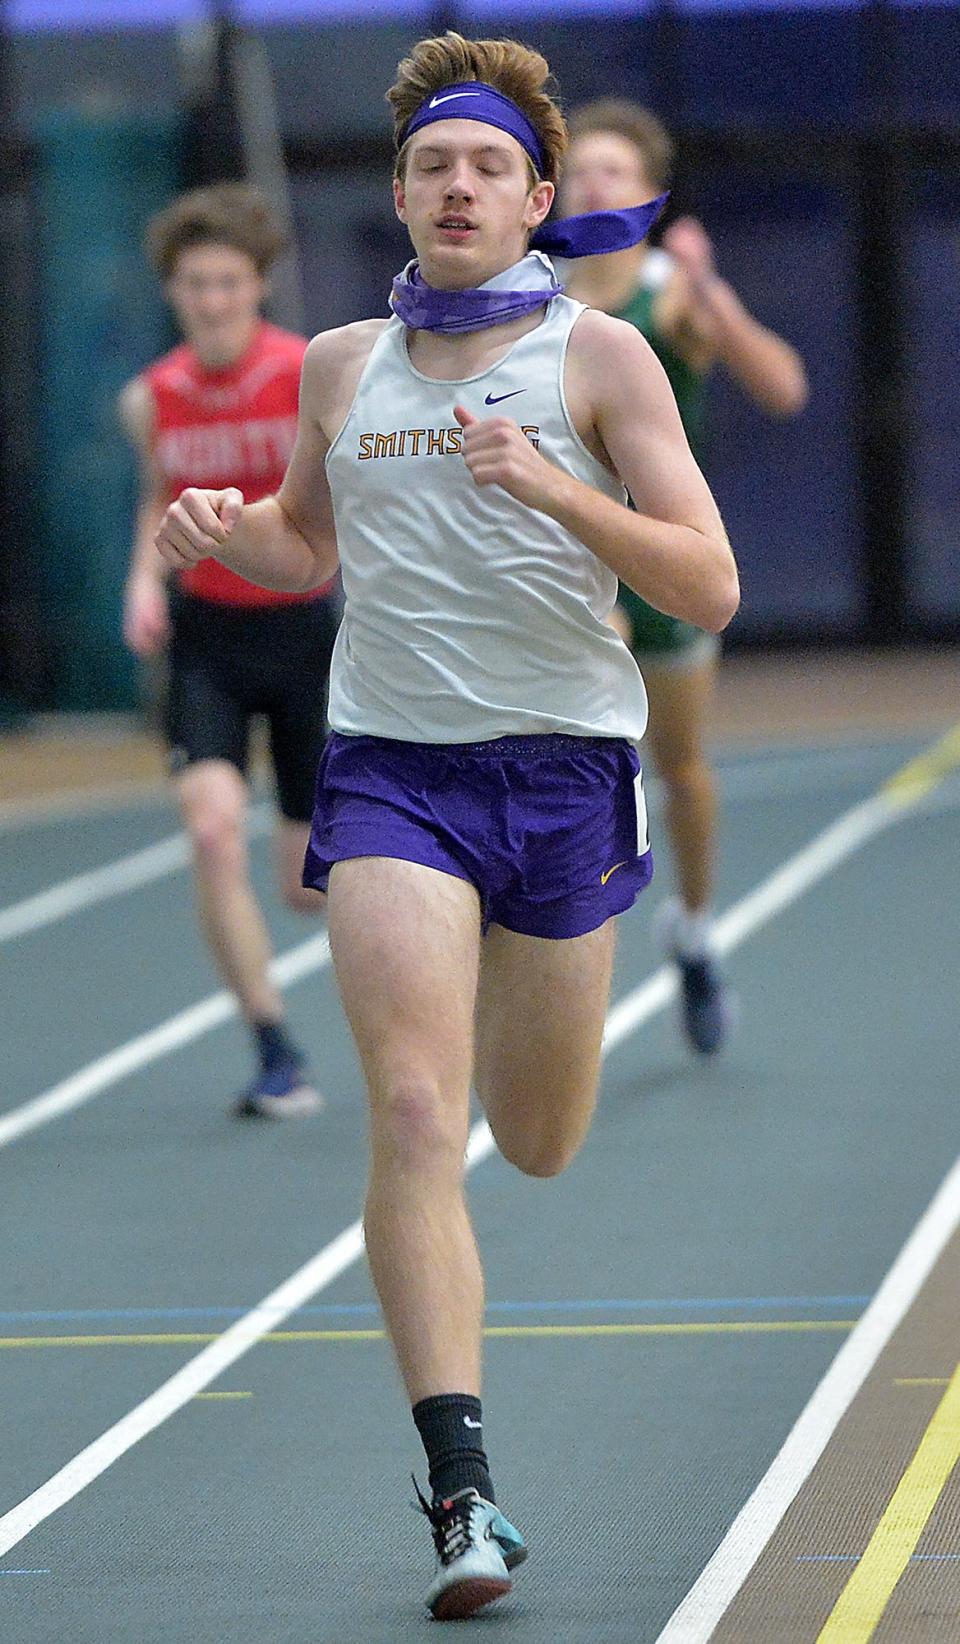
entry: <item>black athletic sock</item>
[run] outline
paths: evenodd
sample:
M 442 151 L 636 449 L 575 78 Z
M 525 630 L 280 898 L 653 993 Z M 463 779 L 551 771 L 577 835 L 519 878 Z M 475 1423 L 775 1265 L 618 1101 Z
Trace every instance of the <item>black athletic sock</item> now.
M 424 1398 L 414 1405 L 412 1413 L 427 1455 L 430 1485 L 435 1498 L 444 1499 L 472 1486 L 489 1502 L 495 1501 L 487 1457 L 483 1448 L 481 1401 L 473 1395 L 451 1393 Z
M 303 1060 L 300 1050 L 290 1036 L 284 1022 L 265 1021 L 253 1023 L 252 1027 L 258 1053 L 264 1070 L 269 1070 L 281 1064 L 292 1062 L 299 1063 Z

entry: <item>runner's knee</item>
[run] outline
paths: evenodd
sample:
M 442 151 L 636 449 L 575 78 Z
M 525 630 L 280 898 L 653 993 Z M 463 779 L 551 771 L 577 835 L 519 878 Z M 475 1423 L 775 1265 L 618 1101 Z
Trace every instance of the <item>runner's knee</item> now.
M 324 911 L 326 906 L 326 894 L 303 883 L 304 860 L 309 840 L 309 824 L 283 816 L 280 822 L 275 844 L 278 885 L 284 904 L 293 911 L 304 915 L 315 915 Z
M 405 1078 L 398 1080 L 376 1096 L 373 1103 L 371 1133 L 374 1157 L 406 1170 L 441 1169 L 452 1166 L 458 1174 L 462 1171 L 464 1144 L 463 1116 L 443 1094 L 435 1082 L 429 1079 Z
M 303 886 L 299 879 L 292 874 L 281 883 L 281 894 L 285 905 L 293 911 L 309 915 L 319 914 L 325 910 L 326 898 L 324 893 L 313 888 Z
M 286 906 L 295 912 L 307 915 L 315 915 L 324 911 L 326 906 L 326 894 L 303 884 L 303 868 L 306 842 L 298 839 L 295 843 L 281 840 L 278 858 L 278 877 L 280 893 Z
M 544 1179 L 558 1176 L 570 1165 L 579 1149 L 579 1138 L 574 1141 L 551 1137 L 525 1137 L 509 1136 L 502 1139 L 498 1136 L 496 1141 L 503 1157 L 525 1175 Z
M 246 850 L 242 802 L 228 793 L 210 792 L 185 797 L 183 806 L 185 823 L 195 854 L 203 863 L 215 866 L 239 868 L 244 863 Z

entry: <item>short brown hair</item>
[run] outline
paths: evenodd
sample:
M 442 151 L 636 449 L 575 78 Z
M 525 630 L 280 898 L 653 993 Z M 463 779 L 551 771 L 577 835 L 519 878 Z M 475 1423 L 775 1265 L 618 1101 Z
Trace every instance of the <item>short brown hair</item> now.
M 472 80 L 489 85 L 516 103 L 536 130 L 544 155 L 543 179 L 555 183 L 558 179 L 567 145 L 566 125 L 556 99 L 556 86 L 545 58 L 538 52 L 512 40 L 469 40 L 451 30 L 444 35 L 420 41 L 408 57 L 399 62 L 396 81 L 385 95 L 394 112 L 395 140 L 397 149 L 396 176 L 404 177 L 406 127 L 425 99 L 446 86 Z
M 261 192 L 252 186 L 238 182 L 226 182 L 196 189 L 179 197 L 149 221 L 145 238 L 147 251 L 154 268 L 164 280 L 172 277 L 180 253 L 194 246 L 208 244 L 222 244 L 244 252 L 251 258 L 259 274 L 264 276 L 287 245 L 287 236 Z
M 675 155 L 674 143 L 665 127 L 655 115 L 641 105 L 625 99 L 605 98 L 585 103 L 571 113 L 568 124 L 570 140 L 589 134 L 601 132 L 614 134 L 631 142 L 639 152 L 644 166 L 654 186 L 662 190 L 669 186 L 673 172 Z

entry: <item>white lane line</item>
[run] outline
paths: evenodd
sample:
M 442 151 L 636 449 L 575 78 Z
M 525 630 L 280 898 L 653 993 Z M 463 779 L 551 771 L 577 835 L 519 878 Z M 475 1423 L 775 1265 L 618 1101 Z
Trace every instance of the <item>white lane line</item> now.
M 181 833 L 166 838 L 127 856 L 75 876 L 0 910 L 0 942 L 6 942 L 44 927 L 84 908 L 152 882 L 181 869 L 188 861 L 187 841 Z
M 0 1557 L 4 1556 L 36 1527 L 81 1491 L 126 1452 L 202 1391 L 267 1334 L 350 1267 L 360 1257 L 363 1247 L 362 1224 L 358 1219 L 254 1308 L 200 1352 L 153 1393 L 78 1454 L 41 1487 L 0 1518 Z
M 878 832 L 893 822 L 898 814 L 887 799 L 879 794 L 844 814 L 717 920 L 714 935 L 720 952 L 729 952 Z M 613 1006 L 607 1021 L 604 1046 L 608 1046 L 613 1034 L 617 1043 L 645 1018 L 651 1009 L 658 1009 L 676 993 L 676 978 L 672 967 L 664 967 L 648 980 L 645 986 Z
M 157 1428 L 279 1324 L 336 1279 L 361 1256 L 363 1246 L 362 1225 L 358 1220 L 147 1398 L 0 1519 L 0 1558 L 74 1497 L 145 1436 Z M 906 807 L 880 795 L 846 813 L 723 917 L 728 950 L 799 895 L 873 835 L 905 812 Z M 676 986 L 673 974 L 665 966 L 612 1008 L 607 1017 L 602 1053 L 605 1057 L 667 1002 Z M 494 1150 L 493 1137 L 485 1120 L 472 1126 L 467 1149 L 467 1169 L 474 1168 Z M 739 916 L 742 908 L 750 909 L 748 918 Z
M 837 1427 L 952 1236 L 960 1225 L 960 1162 L 958 1158 L 900 1252 L 873 1299 L 807 1403 L 776 1457 L 738 1514 L 717 1549 L 656 1640 L 656 1644 L 707 1644 L 820 1458 Z M 767 905 L 775 900 L 785 906 L 786 881 L 791 881 L 789 899 L 874 834 L 912 809 L 933 813 L 956 800 L 956 780 L 949 778 L 915 797 L 891 785 L 850 812 L 721 920 L 718 932 L 725 950 L 734 946 L 768 914 Z
M 958 1158 L 906 1242 L 872 1300 L 811 1397 L 765 1475 L 753 1491 L 705 1568 L 660 1634 L 655 1644 L 707 1644 L 794 1500 L 812 1472 L 842 1418 L 960 1223 L 960 1162 Z
M 845 813 L 759 885 L 715 921 L 714 936 L 719 953 L 729 953 L 874 836 L 900 819 L 906 812 L 883 791 Z M 657 1009 L 675 995 L 677 988 L 674 970 L 665 967 L 653 975 L 644 986 L 615 1005 L 608 1016 L 604 1042 L 610 1048 L 611 1035 L 617 1035 L 617 1043 L 645 1019 L 651 1007 Z M 960 786 L 946 781 L 940 789 L 912 804 L 913 814 L 932 815 L 955 808 L 960 800 Z
M 237 1015 L 237 1005 L 233 996 L 223 990 L 184 1010 L 154 1028 L 101 1057 L 41 1095 L 0 1116 L 0 1149 L 43 1125 L 79 1107 L 119 1080 L 193 1041 Z M 272 961 L 271 973 L 278 986 L 288 986 L 325 967 L 330 961 L 329 941 L 325 932 L 311 938 Z
M 178 833 L 126 856 L 65 880 L 0 911 L 0 943 L 7 942 L 50 925 L 76 912 L 152 883 L 185 867 L 189 861 L 189 846 L 185 834 Z M 258 806 L 250 811 L 248 831 L 251 838 L 261 835 L 270 827 L 270 811 L 268 806 Z

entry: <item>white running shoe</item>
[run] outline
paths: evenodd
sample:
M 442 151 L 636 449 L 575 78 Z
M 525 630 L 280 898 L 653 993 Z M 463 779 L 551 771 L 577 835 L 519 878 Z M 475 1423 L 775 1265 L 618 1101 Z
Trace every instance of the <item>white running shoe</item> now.
M 495 1505 L 481 1497 L 475 1488 L 468 1488 L 447 1499 L 435 1499 L 429 1506 L 418 1490 L 421 1508 L 430 1521 L 437 1555 L 436 1575 L 426 1595 L 426 1604 L 436 1620 L 466 1619 L 485 1606 L 508 1594 L 512 1588 L 510 1571 L 525 1559 L 528 1551 L 520 1534 Z

